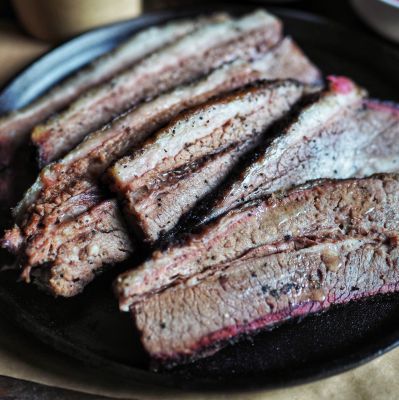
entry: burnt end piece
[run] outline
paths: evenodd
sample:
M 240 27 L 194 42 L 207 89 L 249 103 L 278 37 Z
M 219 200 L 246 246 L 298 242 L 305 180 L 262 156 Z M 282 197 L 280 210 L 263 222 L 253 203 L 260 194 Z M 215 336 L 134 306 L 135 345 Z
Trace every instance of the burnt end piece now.
M 104 194 L 98 185 L 89 180 L 75 180 L 71 179 L 67 187 L 62 190 L 56 185 L 49 185 L 41 190 L 40 197 L 30 204 L 28 210 L 17 218 L 17 223 L 23 236 L 23 241 L 28 242 L 33 236 L 39 236 L 42 232 L 51 228 L 63 222 L 70 221 L 77 217 L 99 203 L 104 199 Z
M 30 212 L 26 214 L 20 222 L 20 226 L 16 225 L 6 232 L 1 244 L 5 248 L 16 254 L 18 263 L 22 268 L 22 278 L 27 282 L 32 280 L 47 291 L 56 296 L 70 297 L 80 292 L 99 273 L 106 267 L 124 261 L 130 256 L 134 249 L 118 207 L 116 200 L 107 200 L 98 186 L 92 182 L 82 180 L 71 183 L 70 187 L 66 190 L 59 192 L 56 187 L 50 187 L 43 192 L 40 200 L 32 205 Z
M 48 187 L 42 192 L 39 200 L 31 204 L 29 208 L 29 212 L 22 214 L 20 218 L 16 220 L 14 227 L 6 231 L 0 242 L 1 246 L 17 256 L 19 264 L 23 265 L 29 275 L 30 268 L 36 265 L 38 261 L 45 257 L 46 251 L 42 247 L 39 252 L 33 243 L 37 242 L 41 236 L 46 237 L 55 230 L 62 224 L 72 221 L 105 199 L 98 186 L 89 181 L 81 180 L 83 181 L 71 181 L 69 186 L 66 190 L 59 192 L 55 187 Z

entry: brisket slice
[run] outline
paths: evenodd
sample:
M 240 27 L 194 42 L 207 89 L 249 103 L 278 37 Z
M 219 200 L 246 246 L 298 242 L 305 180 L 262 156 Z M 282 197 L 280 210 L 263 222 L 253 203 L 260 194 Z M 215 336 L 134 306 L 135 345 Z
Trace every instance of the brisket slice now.
M 355 159 L 357 164 L 356 176 L 362 176 L 370 175 L 376 171 L 381 172 L 390 172 L 399 170 L 399 161 L 398 157 L 399 151 L 399 108 L 398 104 L 369 99 L 364 102 L 364 107 L 368 115 L 365 119 L 366 123 L 374 126 L 375 130 L 379 132 L 368 145 L 363 147 L 361 151 L 357 151 Z M 360 155 L 364 152 L 364 158 Z
M 115 200 L 105 200 L 73 220 L 61 224 L 51 231 L 46 231 L 34 237 L 29 243 L 26 249 L 26 255 L 30 258 L 29 265 L 24 267 L 23 276 L 28 280 L 31 275 L 34 282 L 54 295 L 67 297 L 74 296 L 82 291 L 86 285 L 92 281 L 98 273 L 102 272 L 106 266 L 115 264 L 126 260 L 134 250 L 133 245 L 128 235 Z
M 95 205 L 103 201 L 96 182 L 97 178 L 110 163 L 134 144 L 138 143 L 156 128 L 166 122 L 183 109 L 201 102 L 216 94 L 229 90 L 261 77 L 288 76 L 297 74 L 303 81 L 311 83 L 319 79 L 319 72 L 305 57 L 291 39 L 287 38 L 266 54 L 260 54 L 252 61 L 237 60 L 218 69 L 202 80 L 176 89 L 142 105 L 114 122 L 110 127 L 92 134 L 80 145 L 59 162 L 51 164 L 42 171 L 37 181 L 25 196 L 14 212 L 19 225 L 7 232 L 2 245 L 20 256 L 24 261 L 25 270 L 29 271 L 29 267 L 44 263 L 49 250 L 43 244 L 40 248 L 36 243 L 45 243 L 50 232 L 56 232 L 61 221 L 72 221 Z M 209 156 L 200 162 L 203 172 L 197 171 L 192 180 L 188 179 L 180 186 L 176 180 L 174 188 L 183 190 L 196 181 L 203 179 L 208 181 L 208 191 L 218 184 L 232 162 L 237 159 L 239 148 L 234 148 L 216 155 L 214 163 L 222 173 L 219 177 L 213 175 L 213 168 L 205 168 L 210 162 Z M 180 213 L 184 213 L 188 208 L 181 201 Z M 176 205 L 172 195 L 164 198 L 164 204 L 171 200 Z M 200 195 L 191 193 L 191 203 L 195 199 Z M 43 269 L 36 268 L 36 274 Z
M 23 267 L 22 275 L 27 282 L 32 278 L 39 286 L 54 295 L 68 297 L 76 295 L 107 266 L 126 260 L 133 251 L 133 245 L 127 233 L 115 200 L 104 200 L 76 218 L 56 225 L 50 230 L 45 230 L 30 239 L 25 249 L 27 260 Z
M 266 54 L 257 54 L 254 59 L 247 61 L 241 59 L 225 65 L 215 70 L 204 78 L 185 86 L 181 86 L 152 100 L 141 105 L 124 115 L 118 118 L 106 128 L 92 133 L 81 143 L 61 160 L 50 165 L 43 169 L 35 183 L 14 211 L 14 215 L 18 218 L 35 202 L 40 202 L 40 192 L 49 186 L 57 186 L 60 191 L 71 184 L 71 180 L 82 178 L 97 178 L 109 165 L 122 156 L 130 149 L 146 139 L 150 134 L 164 125 L 184 109 L 195 106 L 208 100 L 212 97 L 229 91 L 259 79 L 287 78 L 294 75 L 299 81 L 311 84 L 319 81 L 320 75 L 318 71 L 290 38 L 286 38 Z
M 201 198 L 217 185 L 227 175 L 238 156 L 257 144 L 265 131 L 271 124 L 285 115 L 307 90 L 303 85 L 293 81 L 278 81 L 273 83 L 261 82 L 224 97 L 219 98 L 182 114 L 150 140 L 132 156 L 120 160 L 111 170 L 111 176 L 123 197 L 128 218 L 134 219 L 135 225 L 139 228 L 144 239 L 151 242 L 156 241 L 163 230 L 168 230 L 176 224 L 183 212 L 188 211 Z M 195 178 L 197 168 L 201 169 L 203 157 L 208 157 L 227 149 L 232 148 L 232 156 L 226 154 L 221 158 L 216 156 L 214 175 L 209 186 L 209 179 L 200 180 L 201 173 Z M 178 207 L 170 207 L 170 200 L 176 195 L 180 197 Z M 177 182 L 181 174 L 183 179 L 189 179 L 186 184 Z M 190 189 L 190 181 L 196 185 L 195 189 Z M 171 179 L 175 182 L 175 186 L 168 185 Z M 207 177 L 212 171 L 208 167 L 208 172 L 204 172 Z M 169 197 L 164 204 L 163 197 Z
M 258 11 L 242 18 L 205 25 L 189 35 L 146 58 L 111 81 L 99 86 L 78 99 L 63 113 L 51 119 L 46 123 L 35 128 L 31 138 L 38 147 L 41 163 L 45 164 L 63 155 L 82 140 L 87 134 L 99 128 L 116 116 L 145 100 L 185 82 L 190 81 L 208 73 L 212 69 L 242 56 L 246 57 L 260 50 L 270 48 L 281 39 L 281 23 L 275 18 L 263 11 Z
M 309 247 L 292 239 L 287 244 L 288 250 L 233 262 L 226 266 L 225 270 L 197 284 L 187 284 L 168 289 L 149 298 L 132 309 L 134 319 L 140 333 L 143 345 L 152 358 L 162 363 L 174 364 L 214 353 L 229 342 L 235 342 L 240 335 L 254 333 L 260 329 L 271 328 L 292 318 L 325 310 L 333 304 L 340 304 L 381 293 L 399 291 L 399 251 L 396 243 L 375 241 L 366 237 L 345 237 L 341 239 L 329 240 L 316 239 Z
M 131 305 L 146 299 L 151 295 L 179 282 L 187 280 L 200 281 L 206 275 L 218 270 L 223 265 L 234 260 L 255 256 L 261 248 L 270 248 L 275 252 L 284 251 L 290 239 L 309 238 L 316 240 L 321 238 L 352 237 L 365 235 L 371 240 L 387 236 L 396 231 L 399 223 L 399 179 L 397 175 L 384 175 L 361 179 L 317 181 L 310 184 L 248 203 L 231 211 L 206 226 L 198 233 L 190 235 L 185 241 L 171 246 L 164 251 L 156 251 L 149 260 L 136 269 L 123 273 L 116 282 L 116 289 L 122 310 L 127 311 Z
M 60 193 L 47 190 L 47 200 L 36 207 L 33 213 L 29 215 L 29 219 L 7 231 L 1 243 L 2 247 L 7 249 L 17 255 L 17 265 L 22 268 L 22 278 L 29 283 L 32 276 L 34 282 L 54 295 L 68 297 L 76 295 L 107 266 L 116 264 L 125 260 L 130 256 L 134 249 L 133 244 L 128 234 L 116 201 L 105 199 L 103 191 L 92 181 L 77 180 L 70 188 Z
M 385 106 L 369 100 L 364 100 L 362 93 L 353 83 L 345 78 L 332 78 L 329 90 L 322 95 L 319 100 L 302 111 L 294 122 L 262 151 L 259 156 L 232 181 L 216 198 L 204 220 L 207 221 L 225 212 L 246 201 L 310 180 L 320 178 L 345 178 L 378 172 L 388 172 L 397 170 L 397 154 L 399 147 L 399 111 L 392 106 Z M 390 143 L 390 147 L 385 146 Z
M 20 110 L 11 113 L 0 118 L 0 167 L 7 165 L 10 161 L 16 147 L 27 138 L 34 126 L 46 119 L 53 113 L 62 109 L 89 88 L 104 82 L 145 56 L 189 33 L 208 22 L 225 19 L 224 15 L 218 15 L 213 17 L 194 20 L 186 20 L 174 21 L 158 27 L 152 27 L 139 32 L 129 39 L 115 50 L 100 57 L 92 63 L 58 85 L 34 102 Z
M 0 246 L 17 256 L 17 265 L 21 266 L 29 272 L 31 267 L 36 265 L 35 259 L 42 256 L 41 253 L 48 251 L 37 247 L 32 247 L 31 243 L 37 241 L 38 237 L 42 236 L 45 238 L 52 234 L 58 229 L 61 224 L 73 222 L 77 218 L 105 200 L 103 191 L 95 182 L 87 180 L 79 180 L 70 183 L 72 184 L 64 190 L 60 192 L 52 187 L 43 192 L 40 201 L 26 214 L 21 216 L 11 229 L 6 230 L 0 241 Z
M 125 200 L 127 204 L 125 215 L 128 222 L 138 237 L 142 238 L 145 231 L 145 239 L 157 240 L 163 234 L 168 232 L 175 227 L 181 216 L 190 211 L 193 206 L 206 194 L 216 189 L 221 183 L 239 158 L 246 146 L 242 144 L 221 151 L 188 164 L 169 172 L 165 173 L 158 179 L 152 181 L 138 192 L 127 193 Z

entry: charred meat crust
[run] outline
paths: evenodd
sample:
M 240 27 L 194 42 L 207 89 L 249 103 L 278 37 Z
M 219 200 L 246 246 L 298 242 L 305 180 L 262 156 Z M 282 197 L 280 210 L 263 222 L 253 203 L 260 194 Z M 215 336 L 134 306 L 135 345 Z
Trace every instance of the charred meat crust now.
M 362 88 L 358 87 L 351 81 L 347 80 L 349 88 L 347 92 L 336 91 L 331 83 L 321 92 L 314 94 L 308 103 L 293 116 L 288 123 L 271 141 L 260 147 L 240 171 L 235 172 L 208 205 L 210 209 L 203 218 L 201 222 L 206 222 L 230 210 L 246 201 L 269 194 L 276 190 L 283 189 L 298 183 L 298 179 L 303 176 L 306 180 L 319 179 L 319 175 L 307 177 L 301 169 L 292 177 L 292 182 L 283 182 L 279 184 L 279 174 L 289 181 L 291 169 L 295 170 L 293 162 L 298 158 L 294 151 L 295 146 L 302 143 L 305 148 L 310 148 L 311 140 L 319 134 L 318 130 L 323 130 L 330 122 L 331 118 L 342 118 L 348 113 L 355 114 L 355 110 L 359 107 L 366 93 Z M 339 176 L 328 176 L 324 178 L 342 178 Z M 275 163 L 270 169 L 267 164 Z M 265 172 L 261 169 L 264 162 Z M 262 186 L 266 186 L 264 190 L 260 190 Z M 306 163 L 306 157 L 301 163 Z M 300 135 L 300 142 L 296 139 Z M 248 178 L 254 176 L 252 181 Z M 346 178 L 351 176 L 342 176 Z
M 230 93 L 214 97 L 202 104 L 192 107 L 188 110 L 184 111 L 170 121 L 167 126 L 162 129 L 143 143 L 139 149 L 135 149 L 133 155 L 129 155 L 118 160 L 115 164 L 109 171 L 111 181 L 115 190 L 117 189 L 122 190 L 126 187 L 131 185 L 133 181 L 137 185 L 137 180 L 141 176 L 137 176 L 133 168 L 130 174 L 126 169 L 130 167 L 146 150 L 158 142 L 167 132 L 172 130 L 177 124 L 187 122 L 203 111 L 207 110 L 211 110 L 213 106 L 221 106 L 240 99 L 245 96 L 256 95 L 259 90 L 267 87 L 271 90 L 282 85 L 291 86 L 295 86 L 302 89 L 305 94 L 307 89 L 311 92 L 315 90 L 314 88 L 306 88 L 299 82 L 293 79 L 287 79 L 283 81 L 279 80 L 269 81 L 264 79 L 252 82 L 240 88 L 234 90 Z M 125 178 L 121 177 L 122 173 L 127 176 Z
M 127 259 L 133 250 L 133 243 L 129 237 L 115 200 L 107 200 L 102 190 L 95 184 L 89 181 L 76 181 L 73 185 L 60 193 L 50 188 L 40 203 L 36 203 L 21 223 L 21 227 L 16 226 L 12 229 L 6 232 L 2 246 L 16 253 L 18 263 L 22 268 L 22 276 L 25 281 L 29 282 L 31 278 L 43 289 L 47 284 L 47 291 L 56 296 L 70 297 L 76 294 L 108 265 L 112 265 Z M 94 254 L 94 249 L 98 249 L 98 254 Z
M 244 170 L 257 160 L 263 153 L 265 148 L 276 138 L 282 134 L 292 122 L 296 120 L 301 111 L 309 105 L 317 101 L 323 94 L 322 87 L 314 86 L 314 90 L 304 94 L 295 104 L 293 104 L 289 111 L 280 118 L 274 122 L 260 140 L 259 144 L 245 152 L 223 180 L 217 188 L 206 195 L 196 204 L 195 208 L 193 208 L 186 213 L 168 236 L 168 242 L 172 244 L 184 240 L 185 236 L 201 230 L 203 225 L 211 222 L 215 219 L 210 215 L 212 209 L 219 199 L 222 193 L 229 188 L 231 184 L 241 179 Z
M 31 277 L 38 286 L 56 296 L 70 297 L 80 293 L 88 283 L 92 281 L 97 274 L 103 271 L 106 267 L 126 260 L 131 254 L 133 250 L 133 244 L 127 233 L 115 200 L 105 200 L 73 220 L 62 223 L 48 232 L 43 232 L 29 242 L 29 248 L 25 251 L 32 258 L 22 271 L 22 275 L 28 282 Z
M 155 247 L 161 243 L 167 241 L 180 218 L 199 202 L 204 194 L 213 190 L 221 183 L 233 164 L 239 159 L 244 145 L 237 144 L 211 155 L 207 155 L 179 168 L 168 172 L 150 182 L 144 187 L 137 191 L 132 193 L 132 199 L 128 194 L 124 206 L 125 210 L 124 214 L 137 237 Z
M 60 223 L 74 218 L 97 204 L 104 198 L 104 194 L 100 187 L 91 181 L 87 180 L 77 180 L 69 182 L 69 186 L 61 190 L 57 185 L 48 187 L 41 193 L 42 195 L 39 200 L 31 205 L 19 223 L 22 231 L 27 241 L 31 237 L 39 234 L 43 230 Z

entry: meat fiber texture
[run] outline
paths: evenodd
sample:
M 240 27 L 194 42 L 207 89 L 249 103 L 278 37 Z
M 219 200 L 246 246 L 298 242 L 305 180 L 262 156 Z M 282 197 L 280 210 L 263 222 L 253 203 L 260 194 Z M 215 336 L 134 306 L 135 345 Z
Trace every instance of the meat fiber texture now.
M 44 165 L 64 155 L 81 141 L 89 133 L 101 127 L 117 116 L 139 103 L 186 82 L 199 78 L 226 62 L 233 61 L 241 56 L 253 54 L 260 49 L 270 48 L 281 40 L 281 23 L 274 17 L 263 11 L 257 11 L 244 17 L 206 24 L 200 28 L 147 57 L 111 80 L 87 92 L 70 105 L 68 109 L 43 124 L 36 127 L 32 134 L 32 140 L 38 147 L 41 164 Z
M 39 269 L 54 264 L 51 246 L 45 244 L 52 243 L 53 235 L 59 235 L 59 224 L 67 221 L 72 225 L 78 220 L 90 215 L 92 209 L 105 201 L 96 183 L 97 178 L 109 164 L 129 147 L 137 143 L 154 130 L 157 125 L 161 125 L 184 108 L 200 103 L 215 95 L 235 88 L 255 79 L 263 74 L 279 74 L 283 76 L 298 71 L 299 77 L 305 81 L 318 81 L 320 76 L 318 71 L 306 58 L 291 40 L 287 38 L 277 45 L 269 53 L 265 54 L 265 48 L 257 48 L 240 59 L 216 69 L 209 76 L 160 96 L 153 101 L 148 102 L 126 114 L 104 129 L 92 134 L 89 138 L 59 162 L 53 164 L 42 171 L 37 181 L 16 209 L 15 213 L 18 223 L 14 228 L 6 233 L 3 246 L 18 254 L 22 264 L 25 280 L 29 279 L 33 267 L 35 277 L 49 276 Z M 90 247 L 91 236 L 87 236 L 85 246 Z M 290 53 L 293 62 L 288 63 L 287 58 Z M 106 263 L 111 263 L 112 256 L 108 256 Z M 116 253 L 115 262 L 121 261 Z M 63 260 L 68 258 L 65 249 Z M 87 260 L 80 259 L 84 266 Z M 96 223 L 89 217 L 90 224 Z M 101 265 L 95 270 L 102 270 Z M 40 257 L 32 256 L 40 253 Z M 129 252 L 125 251 L 126 258 Z M 50 290 L 54 290 L 54 284 Z
M 109 165 L 133 148 L 138 145 L 152 133 L 163 126 L 179 113 L 185 109 L 198 105 L 217 95 L 222 94 L 259 79 L 287 78 L 294 75 L 301 82 L 312 84 L 319 82 L 320 74 L 316 67 L 312 64 L 290 38 L 286 38 L 271 50 L 265 53 L 258 53 L 250 60 L 240 59 L 222 66 L 203 78 L 190 84 L 176 88 L 145 103 L 113 121 L 110 125 L 91 134 L 80 144 L 59 161 L 51 164 L 42 170 L 35 183 L 16 208 L 14 214 L 17 219 L 36 201 L 40 200 L 40 192 L 51 186 L 57 186 L 60 191 L 71 184 L 71 180 L 84 179 L 97 179 Z M 116 166 L 114 175 L 116 186 L 121 187 L 125 186 L 124 182 L 120 182 L 118 168 Z
M 302 80 L 310 83 L 319 81 L 320 77 L 318 70 L 307 59 L 291 39 L 286 38 L 268 53 L 260 53 L 250 60 L 246 61 L 241 59 L 218 68 L 206 77 L 196 82 L 176 89 L 140 106 L 118 119 L 108 127 L 92 134 L 80 145 L 61 160 L 46 167 L 40 174 L 37 180 L 13 212 L 19 224 L 7 234 L 3 245 L 16 253 L 25 253 L 25 269 L 30 270 L 30 251 L 41 252 L 44 265 L 47 250 L 38 248 L 37 241 L 31 241 L 31 237 L 43 235 L 40 242 L 44 243 L 49 232 L 53 232 L 57 227 L 52 226 L 61 220 L 77 218 L 81 214 L 89 212 L 90 208 L 102 201 L 99 197 L 94 198 L 89 194 L 98 192 L 97 182 L 98 178 L 108 165 L 129 148 L 140 141 L 183 109 L 202 102 L 213 96 L 235 88 L 261 77 L 288 76 L 297 71 Z M 226 154 L 221 158 L 227 157 L 231 159 L 235 154 Z M 226 169 L 229 164 L 225 161 Z
M 293 105 L 306 93 L 306 87 L 295 81 L 283 81 L 258 83 L 231 95 L 219 98 L 182 114 L 142 146 L 133 156 L 122 159 L 111 169 L 111 175 L 114 179 L 115 185 L 123 195 L 127 217 L 140 236 L 146 240 L 153 242 L 157 240 L 162 232 L 172 229 L 183 214 L 191 209 L 197 201 L 215 188 L 224 178 L 231 169 L 239 157 L 252 147 L 258 144 L 268 127 L 288 113 Z M 206 168 L 211 159 L 211 168 Z M 178 200 L 173 200 L 178 193 Z
M 195 284 L 234 260 L 254 257 L 260 252 L 280 253 L 289 250 L 290 243 L 304 240 L 310 243 L 325 238 L 329 239 L 364 236 L 369 240 L 379 240 L 380 235 L 384 238 L 396 235 L 399 220 L 397 210 L 398 204 L 399 186 L 397 174 L 360 179 L 318 182 L 291 190 L 286 193 L 282 192 L 246 204 L 233 210 L 202 228 L 200 232 L 189 236 L 185 242 L 173 245 L 163 251 L 156 251 L 151 258 L 139 267 L 120 275 L 115 284 L 122 310 L 128 311 L 130 306 L 145 300 L 153 294 L 164 290 L 183 281 Z
M 193 287 L 175 287 L 156 295 L 134 308 L 135 323 L 141 333 L 143 346 L 156 362 L 172 365 L 178 364 L 201 357 L 211 355 L 228 343 L 237 341 L 240 335 L 253 333 L 261 329 L 270 328 L 295 317 L 304 316 L 327 309 L 332 304 L 340 304 L 381 293 L 395 292 L 399 290 L 398 249 L 382 244 L 371 243 L 366 239 L 348 239 L 324 243 L 285 254 L 277 254 L 256 258 L 243 262 L 234 262 L 219 276 L 210 278 Z M 339 271 L 329 270 L 329 257 L 335 257 L 339 253 Z
M 124 261 L 132 254 L 134 247 L 128 235 L 115 200 L 105 200 L 92 208 L 87 212 L 80 215 L 75 219 L 62 223 L 50 232 L 48 231 L 33 238 L 29 243 L 26 253 L 29 258 L 29 265 L 24 268 L 22 276 L 29 282 L 31 276 L 36 284 L 45 290 L 56 296 L 71 297 L 81 292 L 87 284 L 91 282 L 94 278 L 108 266 Z
M 12 159 L 15 149 L 23 142 L 27 140 L 34 126 L 46 119 L 56 112 L 64 108 L 84 92 L 96 85 L 103 83 L 149 54 L 193 31 L 203 25 L 212 21 L 221 21 L 227 18 L 223 13 L 207 18 L 201 18 L 194 20 L 184 20 L 174 21 L 161 26 L 151 27 L 135 34 L 113 51 L 101 56 L 89 65 L 51 89 L 44 95 L 24 108 L 0 117 L 0 167 L 6 166 Z
M 364 98 L 366 93 L 345 77 L 331 77 L 329 89 L 316 101 L 301 112 L 293 123 L 267 146 L 252 163 L 241 171 L 220 193 L 202 221 L 208 221 L 242 203 L 290 186 L 319 178 L 346 178 L 354 176 L 366 176 L 371 173 L 396 171 L 398 167 L 396 154 L 399 147 L 399 115 L 398 108 L 391 104 L 385 104 Z
M 337 79 L 333 78 L 329 88 L 313 103 L 300 112 L 295 121 L 281 135 L 277 135 L 256 162 L 248 167 L 247 171 L 259 171 L 258 181 L 260 186 L 268 188 L 264 191 L 254 192 L 249 184 L 240 186 L 243 181 L 242 175 L 232 184 L 242 188 L 241 196 L 236 204 L 241 204 L 252 197 L 253 192 L 255 197 L 295 185 L 293 183 L 327 176 L 334 177 L 363 176 L 378 172 L 398 171 L 397 154 L 399 149 L 398 134 L 398 112 L 395 106 L 366 99 L 364 91 L 356 87 L 351 81 L 341 78 Z M 160 264 L 164 261 L 168 265 L 168 259 L 157 253 L 154 259 L 160 258 L 160 263 L 149 263 L 121 279 L 126 283 L 125 293 L 128 304 L 130 293 L 133 298 L 168 285 L 172 281 L 187 275 L 184 268 L 163 268 Z M 214 213 L 215 207 L 208 216 L 207 221 L 212 219 L 208 217 L 224 213 Z M 159 276 L 158 283 L 153 282 Z M 224 197 L 218 197 L 223 201 Z
M 259 74 L 270 69 L 272 75 L 274 70 L 270 65 L 274 59 L 280 60 L 281 67 L 287 64 L 287 53 L 291 51 L 296 54 L 295 65 L 306 67 L 302 76 L 311 79 L 312 75 L 318 75 L 317 69 L 310 64 L 292 42 L 286 39 L 270 56 L 262 57 L 262 48 L 249 47 L 247 55 L 247 59 L 259 55 L 259 59 L 249 64 L 242 60 L 218 69 L 209 76 L 191 85 L 179 88 L 144 104 L 116 121 L 108 127 L 92 134 L 79 146 L 59 162 L 53 164 L 41 172 L 36 182 L 27 193 L 16 208 L 14 214 L 19 223 L 28 214 L 40 214 L 42 210 L 35 212 L 35 208 L 46 209 L 50 199 L 57 199 L 62 196 L 66 187 L 71 196 L 81 196 L 80 192 L 71 193 L 71 188 L 78 188 L 82 186 L 73 182 L 79 179 L 94 180 L 118 157 L 122 155 L 130 147 L 136 145 L 158 127 L 165 123 L 183 109 L 199 103 L 219 93 L 233 89 L 249 80 L 253 80 Z M 266 19 L 270 24 L 269 28 L 279 35 L 279 24 L 271 17 L 261 12 L 234 22 L 227 26 L 223 23 L 210 25 L 200 36 L 209 34 L 208 30 L 220 29 L 230 31 L 242 25 L 243 30 L 251 28 Z M 168 59 L 173 58 L 175 46 L 162 51 L 157 57 Z M 34 225 L 30 225 L 32 230 L 40 223 L 40 219 L 35 216 Z
M 303 316 L 326 309 L 332 304 L 339 304 L 380 293 L 394 292 L 399 289 L 398 209 L 399 205 L 399 175 L 382 175 L 359 180 L 335 181 L 321 181 L 253 205 L 243 207 L 241 220 L 235 223 L 224 218 L 230 231 L 220 229 L 207 244 L 209 251 L 203 251 L 204 239 L 197 243 L 197 259 L 201 264 L 208 262 L 219 265 L 200 277 L 185 280 L 180 276 L 181 282 L 134 305 L 131 310 L 145 348 L 154 359 L 162 363 L 179 363 L 213 353 L 231 341 L 235 341 L 243 334 L 253 333 L 263 328 L 270 328 L 296 316 Z M 182 247 L 179 259 L 180 263 L 187 266 L 192 260 Z M 223 219 L 207 232 L 217 231 Z M 234 211 L 231 216 L 238 216 L 240 211 Z M 192 251 L 195 242 L 191 240 Z
M 56 296 L 70 297 L 82 291 L 85 286 L 98 274 L 109 266 L 125 260 L 132 254 L 134 247 L 132 240 L 129 236 L 124 222 L 121 216 L 116 201 L 105 198 L 99 189 L 90 182 L 78 181 L 80 195 L 71 195 L 66 191 L 61 195 L 51 199 L 41 207 L 37 207 L 36 214 L 31 215 L 31 224 L 27 224 L 23 230 L 17 226 L 7 231 L 2 241 L 2 246 L 17 254 L 17 264 L 22 268 L 22 278 L 29 283 L 31 279 L 42 288 Z M 41 223 L 33 229 L 35 219 L 41 219 Z

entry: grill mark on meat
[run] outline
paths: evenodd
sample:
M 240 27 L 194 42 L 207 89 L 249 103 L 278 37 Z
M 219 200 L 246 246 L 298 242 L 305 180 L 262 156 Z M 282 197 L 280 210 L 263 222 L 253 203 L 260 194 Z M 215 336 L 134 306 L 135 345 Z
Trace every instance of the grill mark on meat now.
M 34 126 L 51 116 L 55 112 L 65 107 L 85 91 L 94 86 L 103 83 L 142 58 L 162 47 L 193 31 L 206 23 L 227 19 L 223 13 L 207 18 L 200 18 L 196 20 L 189 20 L 173 21 L 162 26 L 152 27 L 137 33 L 116 49 L 100 57 L 86 67 L 57 85 L 37 100 L 25 107 L 0 118 L 0 167 L 9 164 L 16 148 L 27 139 Z
M 100 272 L 108 265 L 114 264 L 126 260 L 133 251 L 133 245 L 127 233 L 115 200 L 104 200 L 75 219 L 62 223 L 31 238 L 25 249 L 26 256 L 22 276 L 27 282 L 33 277 L 34 282 L 54 295 L 68 297 L 78 294 Z
M 249 260 L 232 262 L 221 276 L 213 276 L 193 286 L 183 285 L 168 289 L 151 297 L 133 308 L 132 312 L 136 325 L 141 333 L 142 343 L 152 358 L 162 363 L 180 363 L 213 353 L 230 342 L 239 339 L 240 335 L 253 333 L 265 328 L 271 328 L 293 317 L 306 315 L 326 309 L 333 304 L 343 303 L 380 293 L 392 292 L 399 290 L 398 248 L 363 238 L 346 238 L 341 240 L 320 242 L 308 248 L 272 255 L 260 256 Z M 337 271 L 329 270 L 323 257 L 326 252 L 338 254 L 343 263 Z
M 262 10 L 241 18 L 206 25 L 140 62 L 108 83 L 99 86 L 76 101 L 63 113 L 45 124 L 36 127 L 32 135 L 32 140 L 38 147 L 42 165 L 60 157 L 77 144 L 89 133 L 97 129 L 131 107 L 162 92 L 206 74 L 212 69 L 242 56 L 254 54 L 259 50 L 270 48 L 276 44 L 281 38 L 281 22 Z
M 72 179 L 82 178 L 86 179 L 90 177 L 94 179 L 102 173 L 107 167 L 133 147 L 137 145 L 154 131 L 160 128 L 184 109 L 195 106 L 208 100 L 213 96 L 227 92 L 254 81 L 259 78 L 266 79 L 283 78 L 294 76 L 300 81 L 307 83 L 316 83 L 320 78 L 319 71 L 314 67 L 290 38 L 286 38 L 268 53 L 257 55 L 253 60 L 247 61 L 241 59 L 218 68 L 206 77 L 189 85 L 179 87 L 150 101 L 143 104 L 125 115 L 120 117 L 107 127 L 91 134 L 79 145 L 58 162 L 48 165 L 41 173 L 36 182 L 16 208 L 14 214 L 17 218 L 35 201 L 43 187 L 57 184 L 61 191 L 65 186 L 69 186 Z M 116 175 L 115 180 L 119 182 Z
M 333 84 L 318 101 L 303 110 L 292 124 L 263 150 L 254 162 L 232 178 L 230 182 L 209 207 L 211 211 L 203 218 L 203 223 L 224 213 L 242 203 L 285 188 L 317 178 L 345 178 L 370 174 L 377 172 L 397 172 L 396 156 L 399 136 L 398 114 L 387 108 L 376 109 L 369 106 L 371 100 L 365 100 L 363 92 L 346 79 L 341 78 L 350 88 L 344 92 L 337 92 Z M 385 146 L 382 138 L 389 141 L 392 147 Z M 381 152 L 381 147 L 385 148 L 385 153 Z
M 119 188 L 124 185 L 120 191 L 124 197 L 130 217 L 134 217 L 135 223 L 140 229 L 145 240 L 154 241 L 158 239 L 163 229 L 156 228 L 157 220 L 166 218 L 171 229 L 182 215 L 182 211 L 187 212 L 198 200 L 190 187 L 190 179 L 198 183 L 195 190 L 200 199 L 227 175 L 237 158 L 250 148 L 258 144 L 262 135 L 271 124 L 285 115 L 307 90 L 304 86 L 290 80 L 271 83 L 260 83 L 209 103 L 183 114 L 152 138 L 132 157 L 120 160 L 111 170 L 111 179 L 117 180 Z M 187 182 L 181 182 L 178 193 L 180 198 L 179 207 L 171 209 L 161 204 L 156 207 L 157 213 L 148 213 L 149 218 L 145 218 L 145 211 L 161 203 L 153 185 L 164 176 L 197 160 L 225 149 L 239 143 L 243 143 L 233 151 L 238 155 L 233 157 L 224 156 L 223 163 L 230 163 L 219 171 L 214 178 L 214 184 L 210 188 L 206 182 L 197 180 L 201 175 L 190 177 Z M 220 166 L 220 159 L 216 156 L 214 168 Z M 205 170 L 201 173 L 207 175 L 209 171 Z
M 317 181 L 288 191 L 275 194 L 266 198 L 254 201 L 233 210 L 202 228 L 200 232 L 189 236 L 183 243 L 176 244 L 163 251 L 156 251 L 150 259 L 138 268 L 120 275 L 116 284 L 121 309 L 127 311 L 131 305 L 141 301 L 149 296 L 183 280 L 191 279 L 195 281 L 217 269 L 222 265 L 236 259 L 247 258 L 255 254 L 262 246 L 272 253 L 286 249 L 284 243 L 296 237 L 296 242 L 305 237 L 307 242 L 322 237 L 337 239 L 343 235 L 352 236 L 366 235 L 371 239 L 395 237 L 398 225 L 399 177 L 390 174 L 361 179 Z

